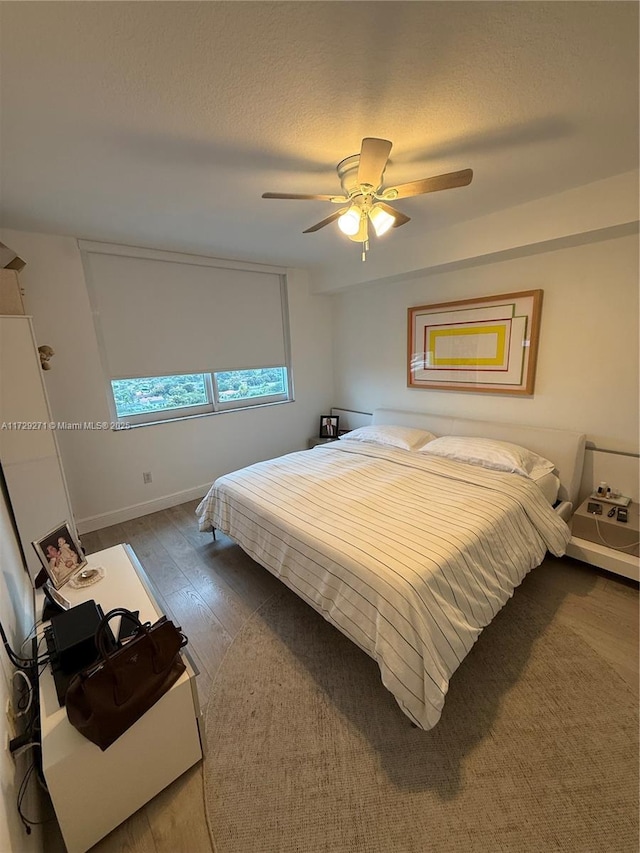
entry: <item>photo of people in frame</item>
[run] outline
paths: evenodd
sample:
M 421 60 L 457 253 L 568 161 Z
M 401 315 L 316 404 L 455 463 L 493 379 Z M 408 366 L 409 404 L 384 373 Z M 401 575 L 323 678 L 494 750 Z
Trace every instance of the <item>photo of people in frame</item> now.
M 322 415 L 320 419 L 320 427 L 319 438 L 338 438 L 339 432 L 338 433 L 339 425 L 339 417 L 330 415 Z
M 81 548 L 74 536 L 67 521 L 57 527 L 41 539 L 32 543 L 54 588 L 59 589 L 70 579 L 72 575 L 86 564 Z

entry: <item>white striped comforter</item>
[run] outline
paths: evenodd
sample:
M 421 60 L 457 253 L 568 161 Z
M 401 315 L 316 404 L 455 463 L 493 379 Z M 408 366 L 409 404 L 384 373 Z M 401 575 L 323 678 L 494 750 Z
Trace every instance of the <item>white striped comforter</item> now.
M 383 684 L 391 691 L 404 713 L 422 729 L 431 729 L 440 719 L 449 680 L 479 635 L 530 569 L 540 564 L 547 550 L 562 556 L 571 535 L 568 527 L 553 510 L 536 484 L 525 477 L 372 444 L 343 440 L 256 464 L 218 479 L 197 509 L 201 531 L 218 528 L 234 539 L 248 554 L 274 574 L 379 663 Z

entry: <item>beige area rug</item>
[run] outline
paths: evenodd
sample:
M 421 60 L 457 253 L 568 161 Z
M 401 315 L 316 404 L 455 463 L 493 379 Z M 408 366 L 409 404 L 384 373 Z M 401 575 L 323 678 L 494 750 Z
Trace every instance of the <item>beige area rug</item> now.
M 552 622 L 552 616 L 524 595 L 514 597 L 489 626 L 453 678 L 440 723 L 428 733 L 412 727 L 381 683 L 375 663 L 287 589 L 253 615 L 228 652 L 211 691 L 206 720 L 208 751 L 205 763 L 205 802 L 217 853 L 426 853 L 447 851 L 613 853 L 638 850 L 638 723 L 635 698 L 621 679 L 573 632 Z

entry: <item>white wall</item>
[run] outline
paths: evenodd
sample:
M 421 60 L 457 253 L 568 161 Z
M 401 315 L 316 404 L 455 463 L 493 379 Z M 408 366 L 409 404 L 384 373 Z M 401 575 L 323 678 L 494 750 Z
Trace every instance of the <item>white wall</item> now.
M 498 255 L 515 257 L 550 251 L 561 246 L 578 245 L 592 242 L 603 235 L 610 236 L 629 233 L 638 222 L 638 197 L 640 185 L 640 172 L 634 170 L 474 219 L 464 221 L 444 229 L 425 229 L 414 224 L 389 232 L 380 242 L 373 240 L 367 263 L 360 263 L 358 252 L 353 252 L 348 262 L 332 263 L 331 259 L 313 274 L 314 289 L 319 293 L 343 289 L 347 286 L 374 281 L 398 281 L 410 274 L 415 276 L 450 265 L 471 266 L 496 259 Z M 428 197 L 422 202 L 417 198 L 413 205 L 428 204 Z
M 367 411 L 384 406 L 584 431 L 598 447 L 638 453 L 638 234 L 509 260 L 422 276 L 393 283 L 377 282 L 351 288 L 336 296 L 334 308 L 335 342 L 335 406 Z M 536 387 L 532 398 L 406 388 L 407 307 L 536 288 L 544 291 Z
M 15 763 L 5 748 L 5 740 L 8 727 L 4 711 L 7 700 L 12 694 L 12 669 L 3 647 L 0 651 L 0 742 L 2 746 L 0 757 L 0 784 L 2 792 L 0 800 L 0 852 L 5 853 L 24 853 L 41 849 L 42 844 L 39 827 L 34 827 L 31 835 L 27 836 L 17 813 L 16 800 L 19 786 L 32 758 L 28 752 Z M 32 588 L 27 574 L 23 567 L 19 548 L 14 532 L 4 494 L 0 487 L 0 619 L 13 649 L 17 651 L 34 622 L 32 603 Z M 37 803 L 34 787 L 36 782 L 34 777 L 22 807 L 29 818 L 38 820 Z
M 307 274 L 299 270 L 290 270 L 288 277 L 293 376 L 296 402 L 116 432 L 87 430 L 57 433 L 75 517 L 81 531 L 95 529 L 203 494 L 207 486 L 219 475 L 250 463 L 306 447 L 306 438 L 316 434 L 319 414 L 332 405 L 332 365 L 330 297 L 311 294 Z M 51 345 L 56 353 L 46 380 L 54 420 L 67 422 L 110 421 L 105 387 L 82 265 L 75 238 L 2 230 L 0 238 L 28 263 L 21 275 L 27 311 L 33 315 L 37 343 Z M 154 482 L 143 485 L 142 471 L 151 471 Z M 150 312 L 150 330 L 154 323 Z

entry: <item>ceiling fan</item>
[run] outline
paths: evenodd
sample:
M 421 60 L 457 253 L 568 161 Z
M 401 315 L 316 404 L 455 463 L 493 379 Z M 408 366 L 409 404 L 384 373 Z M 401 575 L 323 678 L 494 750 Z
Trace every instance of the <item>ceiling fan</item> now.
M 274 199 L 321 200 L 344 206 L 321 221 L 307 229 L 302 233 L 312 233 L 337 220 L 340 230 L 353 241 L 362 243 L 362 260 L 366 260 L 366 253 L 368 249 L 369 221 L 373 226 L 376 236 L 380 237 L 392 227 L 399 227 L 410 221 L 409 217 L 392 207 L 387 202 L 418 195 L 467 185 L 472 181 L 473 173 L 471 168 L 386 188 L 381 185 L 392 146 L 391 141 L 368 137 L 362 140 L 360 153 L 347 157 L 338 164 L 337 171 L 344 195 L 264 193 L 261 198 Z

